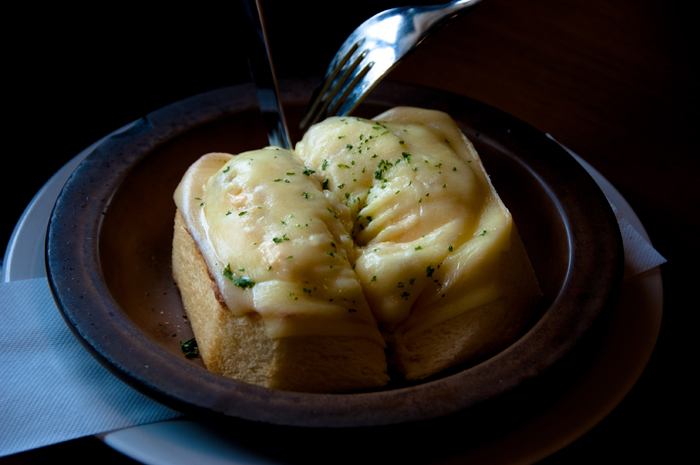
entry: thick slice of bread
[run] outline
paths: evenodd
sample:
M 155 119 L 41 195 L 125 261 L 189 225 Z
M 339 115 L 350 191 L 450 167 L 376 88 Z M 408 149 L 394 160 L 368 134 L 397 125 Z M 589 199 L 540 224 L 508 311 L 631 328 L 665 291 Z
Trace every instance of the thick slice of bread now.
M 494 354 L 515 340 L 522 331 L 541 295 L 535 275 L 510 214 L 495 190 L 475 149 L 452 118 L 443 112 L 398 106 L 370 120 L 342 117 L 330 118 L 312 127 L 296 147 L 297 154 L 319 177 L 328 179 L 328 188 L 346 203 L 355 218 L 354 238 L 357 259 L 354 268 L 390 349 L 390 361 L 409 379 L 425 378 L 457 364 Z
M 173 270 L 204 361 L 210 371 L 273 389 L 330 393 L 375 389 L 387 384 L 385 346 L 389 348 L 389 360 L 409 380 L 424 379 L 463 362 L 477 362 L 506 348 L 523 332 L 542 294 L 512 217 L 495 190 L 474 147 L 448 115 L 432 110 L 398 107 L 370 120 L 355 118 L 331 118 L 311 128 L 293 152 L 269 149 L 237 155 L 207 154 L 192 166 L 175 193 L 177 207 L 173 248 Z
M 216 284 L 212 279 L 202 256 L 189 232 L 182 216 L 178 211 L 175 218 L 173 249 L 173 274 L 182 296 L 184 306 L 193 329 L 203 361 L 210 371 L 242 381 L 274 389 L 325 393 L 359 391 L 383 386 L 388 380 L 384 350 L 376 341 L 364 338 L 317 336 L 301 336 L 272 339 L 267 336 L 261 317 L 256 313 L 246 313 L 236 317 L 217 297 Z

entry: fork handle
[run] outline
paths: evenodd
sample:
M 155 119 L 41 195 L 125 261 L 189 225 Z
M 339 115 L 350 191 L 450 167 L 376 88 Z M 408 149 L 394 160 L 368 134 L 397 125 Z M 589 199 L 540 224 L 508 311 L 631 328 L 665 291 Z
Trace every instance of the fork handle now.
M 471 10 L 487 0 L 453 0 L 435 8 L 441 10 L 443 18 L 449 18 L 449 20 L 452 20 Z

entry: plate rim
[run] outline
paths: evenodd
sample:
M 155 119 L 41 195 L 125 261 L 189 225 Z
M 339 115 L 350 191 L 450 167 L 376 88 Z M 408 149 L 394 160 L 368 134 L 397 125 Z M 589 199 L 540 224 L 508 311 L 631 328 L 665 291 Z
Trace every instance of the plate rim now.
M 146 151 L 143 144 L 134 147 L 131 139 L 145 133 L 167 127 L 169 136 L 173 135 L 172 128 L 183 132 L 189 129 L 196 118 L 196 125 L 203 124 L 233 111 L 243 111 L 240 101 L 245 102 L 245 109 L 256 108 L 251 85 L 245 84 L 201 94 L 167 106 L 150 114 L 116 137 L 109 137 L 85 159 L 67 182 L 56 203 L 48 228 L 46 257 L 49 286 L 59 309 L 71 330 L 98 361 L 128 384 L 155 399 L 185 413 L 217 417 L 221 415 L 295 426 L 359 426 L 395 423 L 433 418 L 454 412 L 455 405 L 434 408 L 428 413 L 416 414 L 416 409 L 401 407 L 413 403 L 420 403 L 427 391 L 437 395 L 451 394 L 454 389 L 441 380 L 399 390 L 404 398 L 400 404 L 390 402 L 398 390 L 346 395 L 325 395 L 285 392 L 274 392 L 212 374 L 204 374 L 207 384 L 227 399 L 246 399 L 246 407 L 225 411 L 214 406 L 193 406 L 186 401 L 187 393 L 163 392 L 148 372 L 148 368 L 128 366 L 121 362 L 124 358 L 102 353 L 85 323 L 78 320 L 70 307 L 75 304 L 76 296 L 67 294 L 62 283 L 68 278 L 61 270 L 60 260 L 67 258 L 64 253 L 57 255 L 51 252 L 58 246 L 56 232 L 61 230 L 60 214 L 74 202 L 68 195 L 78 189 L 81 170 L 89 170 L 91 163 L 106 151 L 119 149 L 133 158 L 135 151 Z M 446 91 L 384 81 L 367 101 L 382 105 L 382 99 L 392 99 L 417 89 L 437 95 L 456 96 Z M 467 101 L 505 116 L 509 133 L 519 131 L 534 132 L 542 137 L 540 143 L 553 143 L 588 176 L 587 172 L 567 153 L 543 134 L 518 119 L 466 97 L 458 96 L 456 100 Z M 609 214 L 618 236 L 616 262 L 608 296 L 612 296 L 621 284 L 621 241 L 614 216 L 610 210 Z M 464 387 L 470 384 L 464 373 L 470 372 L 472 376 L 494 376 L 486 373 L 492 364 L 486 362 L 449 377 Z M 310 398 L 322 403 L 321 413 L 313 420 L 302 418 L 297 414 L 300 405 Z M 400 408 L 387 417 L 386 408 L 382 409 L 382 418 L 379 424 L 376 410 L 364 408 L 365 415 L 348 417 L 349 410 L 356 414 L 358 406 L 381 405 L 386 407 L 387 403 Z M 307 90 L 309 83 L 294 85 L 282 81 L 280 87 L 284 100 L 294 100 L 302 88 Z M 181 370 L 183 376 L 195 375 L 202 377 L 201 369 L 180 361 L 174 362 L 169 370 Z M 460 410 L 484 400 L 468 394 L 460 394 L 457 404 Z M 236 107 L 218 102 L 221 92 L 232 92 L 241 97 Z M 499 379 L 502 392 L 512 391 L 523 379 Z M 119 326 L 120 336 L 130 341 L 140 336 L 135 328 Z M 159 350 L 157 342 L 142 340 L 132 351 Z M 519 341 L 488 361 L 511 357 L 520 347 Z M 187 121 L 179 120 L 181 110 L 195 103 L 200 113 L 190 114 Z M 100 293 L 107 289 L 106 283 L 92 281 L 92 290 L 82 286 L 82 291 L 86 293 L 96 290 Z M 157 133 L 150 148 L 163 141 L 163 135 Z M 128 168 L 122 159 L 122 178 L 128 174 Z M 592 186 L 605 198 L 595 181 L 591 178 Z M 541 360 L 540 364 L 551 365 L 556 360 Z M 275 414 L 259 415 L 263 410 L 272 410 Z M 109 313 L 114 308 L 100 307 L 100 311 Z M 82 253 L 89 255 L 84 248 L 95 244 L 83 244 Z M 535 376 L 542 369 L 535 367 L 531 376 Z M 94 224 L 89 235 L 94 234 L 98 226 Z M 106 198 L 100 208 L 105 208 L 108 203 Z M 541 320 L 531 331 L 544 324 Z M 572 341 L 568 345 L 572 346 L 579 340 Z M 610 305 L 601 305 L 601 311 Z M 93 261 L 91 267 L 100 265 Z M 375 95 L 383 97 L 371 99 Z M 80 279 L 88 278 L 81 274 Z

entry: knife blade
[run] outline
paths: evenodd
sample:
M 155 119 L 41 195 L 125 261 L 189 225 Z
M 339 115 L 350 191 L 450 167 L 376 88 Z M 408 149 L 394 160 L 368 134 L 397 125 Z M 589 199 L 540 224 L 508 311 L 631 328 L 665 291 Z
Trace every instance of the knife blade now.
M 267 131 L 270 145 L 288 149 L 292 147 L 285 116 L 279 96 L 279 88 L 274 69 L 261 6 L 259 0 L 244 0 L 245 9 L 252 28 L 253 39 L 247 48 L 247 55 L 250 72 L 255 86 L 260 109 Z

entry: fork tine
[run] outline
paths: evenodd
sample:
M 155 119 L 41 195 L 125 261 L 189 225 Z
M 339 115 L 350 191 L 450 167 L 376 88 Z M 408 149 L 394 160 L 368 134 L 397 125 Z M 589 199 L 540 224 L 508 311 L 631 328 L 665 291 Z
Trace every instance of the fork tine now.
M 333 87 L 332 91 L 323 97 L 330 103 L 339 100 L 335 97 L 339 94 L 341 94 L 340 100 L 344 99 L 347 94 L 346 89 L 354 82 L 354 78 L 349 84 L 348 82 L 354 74 L 356 70 L 369 53 L 366 49 L 360 54 L 349 64 L 343 69 L 342 76 L 338 78 L 332 83 Z
M 347 93 L 340 103 L 339 107 L 334 110 L 334 115 L 343 116 L 352 114 L 361 103 L 374 86 L 378 83 L 379 79 L 377 79 L 376 73 L 369 74 L 376 62 L 372 61 L 366 65 L 361 74 L 358 75 L 352 84 L 348 89 Z
M 329 115 L 335 115 L 344 116 L 353 110 L 345 112 L 338 112 L 339 108 L 347 101 L 348 97 L 357 86 L 358 84 L 370 70 L 374 64 L 374 62 L 369 62 L 356 74 L 350 83 L 344 86 L 344 90 L 341 96 L 333 101 L 333 105 L 327 113 Z M 364 59 L 366 53 L 362 58 Z
M 330 76 L 329 76 L 328 70 L 327 73 L 326 72 L 328 84 L 334 80 L 337 75 L 344 67 L 348 61 L 354 54 L 363 44 L 365 42 L 365 38 L 362 38 L 353 43 L 350 49 L 346 52 L 338 62 Z M 333 64 L 330 65 L 329 72 L 331 67 L 333 67 Z
M 309 106 L 307 112 L 300 125 L 301 128 L 305 128 L 316 123 L 321 118 L 333 113 L 346 98 L 359 79 L 361 79 L 368 70 L 367 66 L 361 70 L 359 75 L 353 73 L 367 56 L 369 50 L 365 50 L 348 64 L 348 62 L 363 43 L 365 39 L 363 38 L 354 43 L 348 52 L 341 56 L 336 66 L 334 64 L 340 55 L 336 55 L 326 74 L 326 77 L 322 86 L 316 89 L 313 95 Z M 335 102 L 331 111 L 327 111 L 332 102 Z M 340 98 L 337 98 L 338 93 L 344 90 Z M 353 76 L 352 80 L 348 85 L 348 79 Z M 342 76 L 338 76 L 342 70 Z
M 345 64 L 364 41 L 364 39 L 355 43 L 348 52 L 338 59 L 337 54 L 326 73 L 324 84 L 315 90 L 305 116 L 300 124 L 301 129 L 307 127 L 315 123 L 318 119 L 318 115 L 322 114 L 325 110 L 327 103 L 320 109 L 318 108 L 320 104 L 326 100 L 326 94 Z M 337 65 L 333 66 L 336 61 L 338 61 Z

